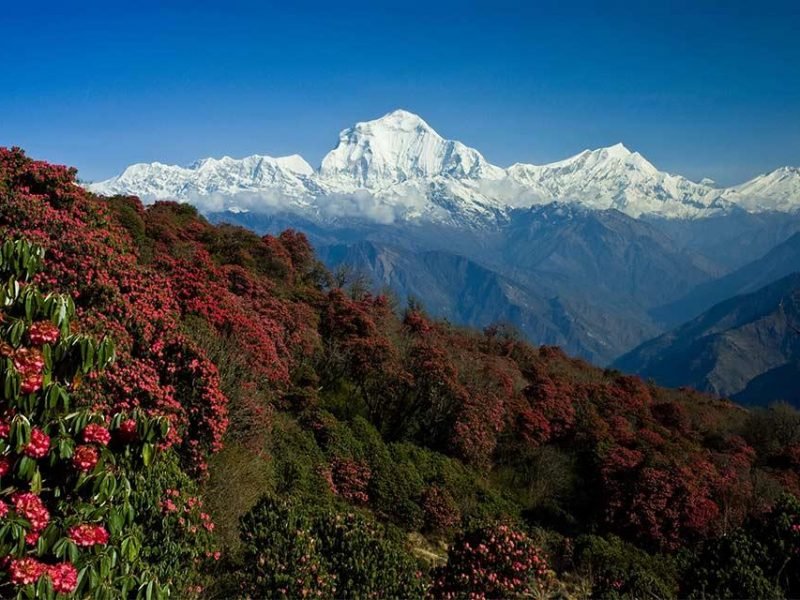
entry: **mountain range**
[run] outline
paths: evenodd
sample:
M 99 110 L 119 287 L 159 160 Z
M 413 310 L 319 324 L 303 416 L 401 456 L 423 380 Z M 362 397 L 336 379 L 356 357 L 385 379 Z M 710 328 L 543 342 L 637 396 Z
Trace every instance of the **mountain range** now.
M 100 195 L 134 194 L 146 201 L 169 199 L 192 203 L 214 222 L 226 221 L 268 234 L 292 227 L 307 234 L 325 264 L 334 269 L 344 265 L 371 280 L 375 288 L 391 289 L 401 301 L 413 296 L 434 316 L 477 327 L 505 321 L 536 343 L 564 346 L 567 351 L 601 365 L 616 363 L 647 374 L 655 372 L 646 360 L 619 359 L 650 339 L 662 339 L 654 346 L 643 346 L 641 353 L 650 357 L 652 347 L 667 350 L 661 335 L 736 295 L 751 293 L 800 268 L 800 168 L 784 167 L 729 188 L 664 172 L 621 144 L 584 152 L 547 165 L 515 164 L 505 168 L 489 163 L 480 152 L 457 141 L 446 140 L 418 116 L 400 109 L 373 121 L 362 122 L 340 132 L 337 145 L 316 169 L 300 156 L 203 159 L 185 167 L 158 163 L 132 165 L 117 177 L 87 186 Z M 725 395 L 742 391 L 728 367 L 711 384 L 700 376 L 658 377 L 664 383 L 691 384 Z M 682 352 L 699 351 L 698 344 L 678 344 Z M 722 352 L 723 345 L 703 346 L 703 352 Z M 664 364 L 686 365 L 673 357 Z
M 630 151 L 622 144 L 583 152 L 561 161 L 545 165 L 515 164 L 506 169 L 489 163 L 478 150 L 442 137 L 419 116 L 399 109 L 378 119 L 357 124 L 340 132 L 337 146 L 324 157 L 318 170 L 297 155 L 276 158 L 256 155 L 237 160 L 229 157 L 203 159 L 185 167 L 158 163 L 131 165 L 121 175 L 88 186 L 91 190 L 101 194 L 135 193 L 146 200 L 168 198 L 191 201 L 206 211 L 250 211 L 262 213 L 289 212 L 321 223 L 353 218 L 385 223 L 400 221 L 441 223 L 482 228 L 505 221 L 511 209 L 555 202 L 577 203 L 592 209 L 615 209 L 633 217 L 701 218 L 741 208 L 749 212 L 796 210 L 800 204 L 800 169 L 786 166 L 735 187 L 717 188 L 710 181 L 694 182 L 682 176 L 661 172 L 637 152 Z

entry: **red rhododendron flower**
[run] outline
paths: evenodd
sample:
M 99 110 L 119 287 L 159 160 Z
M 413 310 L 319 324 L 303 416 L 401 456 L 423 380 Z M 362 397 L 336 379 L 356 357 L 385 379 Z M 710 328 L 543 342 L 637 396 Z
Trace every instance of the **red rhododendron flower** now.
M 20 392 L 23 394 L 29 394 L 34 393 L 41 389 L 42 385 L 42 378 L 41 374 L 32 374 L 25 377 L 22 381 L 20 387 Z
M 0 477 L 5 476 L 10 470 L 11 465 L 9 459 L 5 455 L 0 458 Z
M 48 321 L 41 321 L 32 324 L 28 330 L 28 334 L 31 345 L 36 346 L 41 346 L 46 343 L 53 344 L 58 340 L 60 332 L 57 326 Z
M 37 459 L 42 458 L 47 455 L 50 447 L 50 437 L 41 430 L 39 429 L 33 429 L 31 432 L 31 438 L 29 444 L 25 447 L 24 452 L 26 455 Z
M 49 521 L 50 516 L 41 499 L 36 495 L 30 492 L 16 493 L 12 498 L 15 511 L 30 522 L 31 526 L 34 531 L 40 531 L 46 527 Z
M 118 431 L 120 437 L 123 442 L 129 443 L 136 440 L 138 434 L 137 431 L 137 422 L 133 419 L 128 419 L 120 423 Z
M 42 387 L 42 373 L 45 363 L 43 356 L 39 351 L 26 348 L 23 348 L 16 351 L 14 355 L 14 366 L 20 374 L 22 378 L 20 391 L 24 394 L 34 393 Z
M 9 570 L 9 574 L 11 582 L 19 586 L 28 585 L 37 582 L 45 570 L 45 566 L 37 560 L 33 558 L 25 557 L 26 558 L 13 559 L 10 564 Z
M 108 531 L 102 525 L 86 524 L 82 524 L 73 527 L 68 530 L 68 537 L 79 546 L 87 547 L 99 544 L 102 545 L 107 543 L 109 538 Z
M 39 539 L 40 535 L 39 531 L 31 531 L 26 534 L 25 539 L 26 544 L 31 546 L 36 545 Z
M 82 445 L 75 449 L 72 459 L 73 464 L 80 470 L 84 472 L 89 472 L 95 467 L 99 459 L 99 454 L 97 449 L 94 446 Z
M 8 504 L 4 501 L 0 500 L 0 518 L 4 517 L 8 514 L 9 508 Z
M 71 564 L 66 562 L 47 567 L 47 573 L 52 582 L 53 588 L 57 593 L 66 594 L 71 594 L 77 586 L 78 574 L 77 569 Z
M 26 348 L 21 348 L 14 353 L 14 365 L 17 370 L 24 378 L 30 375 L 39 374 L 43 371 L 45 364 L 42 354 L 37 350 Z
M 98 424 L 88 424 L 83 431 L 83 441 L 87 443 L 96 443 L 103 446 L 107 446 L 111 438 L 110 432 L 104 427 Z
M 0 421 L 0 438 L 7 438 L 10 433 L 10 425 L 11 424 L 6 421 Z

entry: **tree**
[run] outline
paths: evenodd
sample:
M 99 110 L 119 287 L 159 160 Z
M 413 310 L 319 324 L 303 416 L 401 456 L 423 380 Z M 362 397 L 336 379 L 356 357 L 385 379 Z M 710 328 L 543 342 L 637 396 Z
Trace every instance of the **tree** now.
M 6 558 L 0 588 L 3 596 L 51 598 L 55 595 L 118 599 L 141 590 L 157 597 L 168 593 L 170 574 L 162 565 L 150 565 L 143 547 L 142 521 L 147 511 L 137 511 L 141 498 L 136 479 L 158 461 L 156 444 L 164 441 L 170 429 L 167 418 L 147 415 L 140 410 L 105 412 L 101 406 L 77 405 L 71 393 L 79 386 L 94 386 L 95 374 L 114 362 L 114 346 L 108 337 L 98 342 L 84 335 L 73 333 L 70 325 L 76 309 L 70 296 L 41 293 L 30 280 L 42 266 L 44 251 L 22 240 L 6 240 L 0 248 L 0 332 L 0 381 L 2 385 L 2 416 L 0 420 L 0 554 Z M 182 556 L 195 559 L 204 551 L 202 535 L 192 544 L 179 532 Z M 208 519 L 197 514 L 184 516 L 186 521 Z

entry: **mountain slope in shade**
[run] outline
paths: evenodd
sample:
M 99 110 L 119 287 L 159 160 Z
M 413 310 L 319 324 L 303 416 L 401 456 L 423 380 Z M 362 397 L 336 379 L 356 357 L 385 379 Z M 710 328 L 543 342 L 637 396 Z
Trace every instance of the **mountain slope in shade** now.
M 734 271 L 762 256 L 800 230 L 800 212 L 786 213 L 772 211 L 760 213 L 749 213 L 737 207 L 735 210 L 701 219 L 672 219 L 647 217 L 643 219 L 667 235 L 674 243 L 676 247 L 705 256 L 728 271 Z
M 614 367 L 652 378 L 661 384 L 671 386 L 690 386 L 725 396 L 755 398 L 755 389 L 760 403 L 792 398 L 794 393 L 783 386 L 787 371 L 791 372 L 800 360 L 800 274 L 795 273 L 754 292 L 726 300 L 691 321 L 672 331 L 643 344 L 614 363 Z
M 659 229 L 614 210 L 594 211 L 570 205 L 552 204 L 531 209 L 510 211 L 508 222 L 496 231 L 476 233 L 444 227 L 380 226 L 330 226 L 324 228 L 286 215 L 266 217 L 249 213 L 212 215 L 212 219 L 234 222 L 262 233 L 275 233 L 289 226 L 306 232 L 329 266 L 351 264 L 380 286 L 388 285 L 403 302 L 409 294 L 419 299 L 429 311 L 458 323 L 479 326 L 498 321 L 510 321 L 535 343 L 560 344 L 582 357 L 604 365 L 662 331 L 647 313 L 666 299 L 678 298 L 699 283 L 718 276 L 718 267 L 693 252 L 679 250 Z M 511 294 L 467 295 L 462 290 L 460 282 L 452 280 L 457 258 L 475 265 L 476 278 L 503 281 Z M 439 270 L 422 257 L 453 256 L 453 264 L 442 260 Z M 520 309 L 509 309 L 509 296 L 511 302 Z
M 362 122 L 342 131 L 336 147 L 326 155 L 317 171 L 298 156 L 275 158 L 255 155 L 244 159 L 205 159 L 185 168 L 157 163 L 132 165 L 117 177 L 89 185 L 90 190 L 102 194 L 136 194 L 147 200 L 176 199 L 193 203 L 204 212 L 224 210 L 270 213 L 287 210 L 324 224 L 343 219 L 360 219 L 373 222 L 435 222 L 476 229 L 504 224 L 508 210 L 556 201 L 579 204 L 594 209 L 616 209 L 636 218 L 645 215 L 677 219 L 692 219 L 726 212 L 738 206 L 749 211 L 773 210 L 792 211 L 800 206 L 798 169 L 782 168 L 734 188 L 718 189 L 707 179 L 697 184 L 681 176 L 661 172 L 643 157 L 620 144 L 595 150 L 586 150 L 570 158 L 546 165 L 516 164 L 506 169 L 490 164 L 480 152 L 457 141 L 446 140 L 418 116 L 400 109 L 375 120 Z
M 344 264 L 355 272 L 366 275 L 377 288 L 388 286 L 402 302 L 409 296 L 420 300 L 431 315 L 463 325 L 482 327 L 498 323 L 510 323 L 527 338 L 539 344 L 557 345 L 599 364 L 606 364 L 623 348 L 628 347 L 655 331 L 647 322 L 638 323 L 632 315 L 609 310 L 606 306 L 578 296 L 548 295 L 546 288 L 528 286 L 485 267 L 468 258 L 445 251 L 416 251 L 375 241 L 364 240 L 354 243 L 317 246 L 317 254 L 332 270 Z
M 654 318 L 667 323 L 680 323 L 688 320 L 728 298 L 739 295 L 749 293 L 793 273 L 800 271 L 800 232 L 792 235 L 789 239 L 775 247 L 762 257 L 720 278 L 702 283 L 692 290 L 687 295 L 672 303 L 659 307 L 653 311 Z
M 651 307 L 670 297 L 676 298 L 698 284 L 720 274 L 718 266 L 695 253 L 678 249 L 671 239 L 655 227 L 616 210 L 591 210 L 574 205 L 552 204 L 513 212 L 510 224 L 504 229 L 503 260 L 508 267 L 518 271 L 533 271 L 541 281 L 550 281 L 560 293 L 585 293 L 589 290 L 597 302 L 604 298 L 622 310 L 629 303 L 633 307 Z

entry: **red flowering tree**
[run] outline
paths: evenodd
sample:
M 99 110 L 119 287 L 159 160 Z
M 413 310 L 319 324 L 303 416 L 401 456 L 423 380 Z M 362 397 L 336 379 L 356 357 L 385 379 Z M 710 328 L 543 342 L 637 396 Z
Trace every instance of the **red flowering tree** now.
M 130 412 L 139 407 L 145 414 L 166 418 L 170 424 L 164 444 L 179 447 L 186 467 L 197 472 L 205 471 L 207 454 L 219 449 L 227 423 L 227 400 L 220 390 L 217 370 L 181 332 L 180 311 L 172 284 L 164 275 L 139 263 L 140 251 L 131 234 L 116 223 L 108 203 L 92 196 L 76 183 L 74 170 L 27 158 L 21 150 L 0 148 L 0 226 L 8 237 L 22 237 L 45 249 L 49 257 L 47 269 L 36 275 L 34 282 L 44 291 L 68 291 L 83 331 L 113 337 L 116 347 L 116 361 L 101 374 L 87 373 L 83 379 L 96 380 L 96 384 L 80 386 L 72 391 L 76 399 L 104 407 L 108 411 Z M 143 220 L 137 206 L 128 217 Z M 188 378 L 194 378 L 191 386 L 178 387 Z
M 114 345 L 106 338 L 99 342 L 71 331 L 70 324 L 76 310 L 71 297 L 54 294 L 43 295 L 30 280 L 42 264 L 43 250 L 24 241 L 6 241 L 0 247 L 0 277 L 4 282 L 0 289 L 0 380 L 3 389 L 0 404 L 0 553 L 3 557 L 0 589 L 3 596 L 52 598 L 53 594 L 98 598 L 120 598 L 141 589 L 158 596 L 167 591 L 140 556 L 142 538 L 134 505 L 136 493 L 129 477 L 154 462 L 156 446 L 168 438 L 169 422 L 165 417 L 146 416 L 139 410 L 106 412 L 105 406 L 76 405 L 72 392 L 114 361 Z

